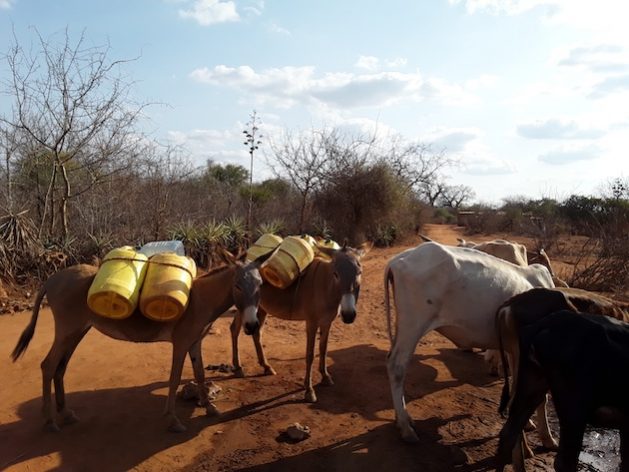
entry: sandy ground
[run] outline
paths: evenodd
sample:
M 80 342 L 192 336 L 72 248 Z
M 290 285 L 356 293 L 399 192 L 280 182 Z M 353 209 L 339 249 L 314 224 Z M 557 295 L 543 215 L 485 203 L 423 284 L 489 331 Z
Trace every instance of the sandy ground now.
M 252 340 L 241 334 L 241 356 L 248 377 L 241 379 L 226 373 L 207 372 L 223 389 L 216 402 L 222 413 L 219 418 L 209 418 L 191 402 L 178 400 L 177 409 L 189 431 L 177 434 L 168 432 L 163 410 L 170 365 L 170 345 L 165 343 L 137 344 L 115 341 L 91 330 L 77 349 L 66 373 L 67 403 L 82 418 L 79 423 L 64 427 L 60 433 L 42 432 L 40 363 L 50 347 L 55 330 L 49 309 L 42 310 L 34 339 L 24 357 L 14 364 L 7 358 L 30 317 L 30 312 L 0 317 L 0 470 L 145 471 L 189 470 L 314 471 L 350 470 L 359 471 L 490 471 L 502 420 L 496 413 L 501 383 L 489 375 L 479 353 L 462 352 L 441 336 L 432 332 L 421 341 L 411 362 L 406 385 L 407 402 L 421 440 L 418 445 L 403 444 L 392 421 L 393 413 L 384 361 L 389 347 L 383 305 L 382 275 L 387 259 L 409 246 L 400 246 L 387 249 L 375 249 L 363 260 L 364 273 L 356 323 L 348 326 L 336 320 L 331 330 L 329 362 L 335 386 L 315 386 L 319 400 L 316 404 L 304 404 L 302 385 L 305 367 L 305 324 L 269 318 L 262 337 L 269 360 L 279 374 L 265 377 L 257 364 Z M 203 344 L 204 364 L 230 363 L 229 319 L 221 318 Z M 295 445 L 283 441 L 280 432 L 295 421 L 311 427 L 312 437 Z M 459 229 L 449 226 L 428 226 L 425 233 L 439 242 L 455 244 Z M 530 470 L 550 470 L 551 454 L 542 454 L 529 463 Z M 185 364 L 184 382 L 193 378 L 190 364 Z

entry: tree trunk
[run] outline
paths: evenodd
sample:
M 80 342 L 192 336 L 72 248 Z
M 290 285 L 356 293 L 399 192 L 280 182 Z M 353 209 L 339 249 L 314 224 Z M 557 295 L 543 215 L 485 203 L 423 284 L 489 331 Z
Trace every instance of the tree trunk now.
M 70 184 L 65 166 L 62 162 L 58 165 L 61 169 L 61 172 L 64 184 L 64 193 L 62 197 L 60 211 L 60 215 L 62 223 L 62 237 L 65 242 L 69 234 L 68 225 L 67 203 L 71 196 L 71 189 Z

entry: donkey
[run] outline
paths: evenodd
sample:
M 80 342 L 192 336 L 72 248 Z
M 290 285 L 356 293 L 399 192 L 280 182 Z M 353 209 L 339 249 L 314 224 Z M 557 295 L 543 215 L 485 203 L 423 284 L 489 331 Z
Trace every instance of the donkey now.
M 356 316 L 356 304 L 359 294 L 361 279 L 361 259 L 372 247 L 372 243 L 365 243 L 357 249 L 351 248 L 346 245 L 341 249 L 319 248 L 331 258 L 330 262 L 317 257 L 293 284 L 285 289 L 280 289 L 265 283 L 260 287 L 255 299 L 259 301 L 258 318 L 260 327 L 252 334 L 259 362 L 267 375 L 275 375 L 275 371 L 267 361 L 260 339 L 260 332 L 268 314 L 287 320 L 306 321 L 307 344 L 306 351 L 305 400 L 309 402 L 316 402 L 317 398 L 312 385 L 311 373 L 314 356 L 314 348 L 317 329 L 320 333 L 319 356 L 319 367 L 323 385 L 333 385 L 333 381 L 327 369 L 326 358 L 329 332 L 332 322 L 340 311 L 342 319 L 347 324 L 353 323 Z M 241 313 L 237 313 L 231 325 L 233 365 L 235 375 L 243 378 L 244 372 L 240 363 L 238 347 L 238 338 L 243 320 Z M 253 318 L 254 314 L 249 313 L 249 318 Z
M 71 424 L 78 420 L 73 411 L 67 408 L 65 401 L 64 376 L 69 361 L 75 349 L 87 332 L 93 327 L 105 335 L 115 339 L 136 342 L 171 342 L 173 346 L 168 396 L 165 411 L 169 424 L 169 431 L 182 432 L 187 430 L 175 414 L 175 394 L 180 383 L 185 356 L 189 355 L 193 367 L 195 380 L 199 387 L 199 406 L 205 407 L 207 416 L 219 414 L 216 406 L 209 401 L 202 360 L 201 343 L 214 321 L 234 304 L 244 318 L 245 332 L 249 334 L 258 330 L 260 324 L 256 316 L 257 306 L 248 306 L 255 300 L 245 297 L 245 293 L 256 293 L 262 283 L 259 268 L 265 257 L 244 265 L 234 259 L 227 265 L 219 267 L 193 280 L 188 307 L 178 320 L 167 322 L 158 322 L 147 319 L 136 310 L 130 317 L 120 320 L 106 318 L 93 313 L 87 305 L 87 294 L 98 268 L 88 265 L 76 265 L 57 272 L 44 283 L 36 298 L 31 319 L 11 355 L 14 362 L 25 352 L 34 333 L 42 299 L 46 296 L 52 311 L 55 323 L 55 335 L 53 345 L 41 365 L 43 377 L 43 410 L 46 431 L 59 431 L 51 401 L 51 381 L 54 380 L 56 407 L 63 424 Z

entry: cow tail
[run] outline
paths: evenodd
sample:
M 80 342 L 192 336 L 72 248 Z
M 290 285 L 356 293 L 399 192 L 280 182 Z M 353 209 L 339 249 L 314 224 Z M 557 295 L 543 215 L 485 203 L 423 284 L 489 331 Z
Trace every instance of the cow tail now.
M 502 320 L 503 316 L 502 311 L 504 305 L 497 310 L 495 321 L 496 333 L 497 331 L 500 356 L 503 368 L 504 382 L 498 412 L 503 416 L 510 399 L 510 391 L 508 375 L 509 375 L 509 367 L 504 348 L 502 328 Z
M 20 356 L 24 354 L 33 336 L 39 313 L 41 303 L 46 293 L 46 289 L 45 285 L 39 291 L 35 300 L 31 320 L 21 335 L 15 347 L 10 356 L 14 363 Z
M 389 266 L 385 270 L 384 284 L 385 302 L 385 310 L 387 319 L 388 335 L 392 347 L 393 345 L 393 338 L 392 321 L 390 305 L 390 297 L 389 288 L 390 284 L 395 291 L 393 275 Z

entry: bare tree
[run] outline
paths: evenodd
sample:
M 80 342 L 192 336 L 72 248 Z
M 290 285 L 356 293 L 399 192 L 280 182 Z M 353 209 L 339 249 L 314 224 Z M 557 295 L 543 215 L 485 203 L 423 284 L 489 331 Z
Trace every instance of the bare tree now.
M 443 206 L 449 207 L 455 209 L 457 209 L 466 202 L 474 198 L 475 194 L 474 190 L 470 187 L 465 185 L 445 185 L 440 194 L 440 200 Z
M 434 207 L 439 199 L 441 199 L 448 186 L 443 178 L 439 175 L 434 175 L 429 179 L 427 179 L 419 184 L 417 192 L 430 206 Z
M 130 96 L 131 82 L 121 75 L 120 68 L 127 60 L 108 60 L 109 46 L 87 46 L 84 32 L 74 43 L 66 30 L 58 41 L 55 36 L 47 39 L 38 34 L 34 53 L 22 47 L 16 38 L 6 57 L 10 74 L 8 79 L 3 82 L 4 91 L 14 99 L 9 117 L 0 117 L 1 122 L 20 136 L 24 151 L 45 159 L 50 169 L 42 216 L 39 230 L 41 234 L 47 219 L 49 236 L 54 236 L 56 223 L 55 192 L 59 187 L 59 204 L 60 235 L 66 239 L 68 235 L 68 201 L 100 182 L 109 174 L 121 170 L 116 161 L 132 154 L 138 141 L 135 126 L 145 105 L 135 103 Z M 72 175 L 81 176 L 83 187 L 75 190 Z
M 300 196 L 299 233 L 303 232 L 305 228 L 305 223 L 308 216 L 311 203 L 310 200 L 313 194 L 320 186 L 326 163 L 328 159 L 326 152 L 325 132 L 311 130 L 310 133 L 296 137 L 289 132 L 285 133 L 280 143 L 271 143 L 272 157 L 270 165 L 276 176 L 287 179 L 297 190 Z
M 442 192 L 441 188 L 444 184 L 441 175 L 442 170 L 453 165 L 455 161 L 446 155 L 445 150 L 435 151 L 432 145 L 418 142 L 412 143 L 405 142 L 401 137 L 394 137 L 391 142 L 390 147 L 386 153 L 386 161 L 397 176 L 407 183 L 408 187 L 421 195 L 426 196 L 432 205 Z

